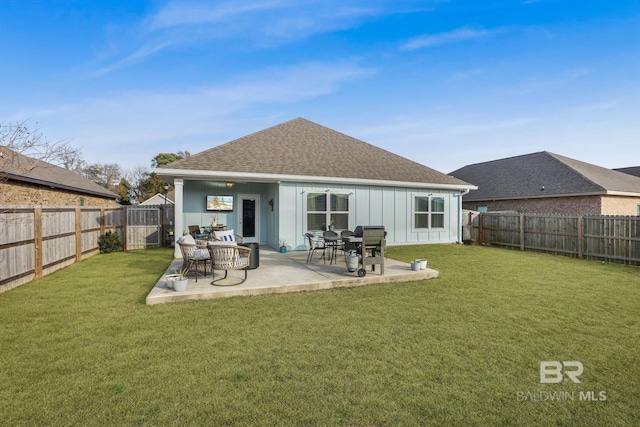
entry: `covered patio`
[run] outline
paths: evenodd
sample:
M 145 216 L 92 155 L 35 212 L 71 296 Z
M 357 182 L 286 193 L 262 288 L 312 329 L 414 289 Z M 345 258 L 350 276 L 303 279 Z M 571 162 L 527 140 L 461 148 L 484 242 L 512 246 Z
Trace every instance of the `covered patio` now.
M 146 297 L 146 305 L 151 305 L 172 302 L 240 296 L 312 291 L 343 287 L 365 286 L 370 284 L 393 283 L 429 279 L 438 277 L 438 271 L 429 268 L 414 272 L 409 264 L 385 258 L 385 275 L 379 275 L 379 269 L 373 272 L 368 267 L 366 277 L 358 277 L 356 273 L 352 273 L 347 270 L 343 257 L 339 256 L 337 262 L 333 264 L 326 263 L 317 255 L 307 264 L 307 251 L 292 251 L 284 254 L 262 245 L 260 249 L 260 266 L 256 269 L 248 271 L 248 277 L 245 282 L 238 284 L 244 278 L 244 271 L 229 271 L 227 279 L 217 281 L 215 286 L 211 284 L 212 278 L 209 269 L 207 277 L 199 276 L 197 282 L 194 275 L 190 275 L 186 291 L 180 292 L 167 288 L 166 276 L 182 265 L 182 259 L 175 259 L 169 268 Z M 216 279 L 225 273 L 216 270 Z

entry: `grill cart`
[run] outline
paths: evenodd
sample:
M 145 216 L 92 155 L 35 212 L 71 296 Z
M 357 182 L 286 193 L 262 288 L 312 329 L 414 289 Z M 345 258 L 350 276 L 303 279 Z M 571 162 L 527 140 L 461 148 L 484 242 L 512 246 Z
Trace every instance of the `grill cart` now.
M 384 226 L 358 226 L 354 231 L 354 235 L 343 238 L 348 271 L 352 272 L 357 270 L 358 277 L 364 277 L 366 274 L 366 267 L 370 265 L 375 272 L 375 264 L 380 264 L 380 274 L 384 276 L 384 251 L 386 244 Z M 354 260 L 357 259 L 357 264 Z

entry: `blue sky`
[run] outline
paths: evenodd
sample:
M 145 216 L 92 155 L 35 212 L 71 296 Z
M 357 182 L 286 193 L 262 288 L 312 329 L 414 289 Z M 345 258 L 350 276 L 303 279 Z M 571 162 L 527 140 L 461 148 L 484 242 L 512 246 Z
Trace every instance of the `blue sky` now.
M 297 117 L 303 117 L 447 173 L 468 164 L 545 150 L 610 168 L 640 165 L 640 1 L 489 0 L 451 1 L 368 0 L 364 1 L 253 0 L 239 1 L 51 1 L 3 0 L 0 18 L 0 49 L 3 59 L 0 74 L 0 121 L 24 121 L 39 127 L 50 140 L 70 140 L 88 162 L 117 163 L 127 169 L 146 166 L 157 153 L 187 150 L 192 154 Z

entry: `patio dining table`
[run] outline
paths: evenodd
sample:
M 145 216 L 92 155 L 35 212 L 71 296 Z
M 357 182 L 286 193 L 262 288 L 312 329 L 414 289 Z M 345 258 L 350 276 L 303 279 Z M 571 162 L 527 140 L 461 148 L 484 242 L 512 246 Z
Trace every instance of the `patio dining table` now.
M 325 243 L 325 249 L 329 250 L 330 258 L 330 264 L 336 262 L 336 253 L 339 246 L 341 240 L 341 236 L 333 231 L 333 234 L 324 231 L 322 237 Z M 325 261 L 326 263 L 326 256 Z

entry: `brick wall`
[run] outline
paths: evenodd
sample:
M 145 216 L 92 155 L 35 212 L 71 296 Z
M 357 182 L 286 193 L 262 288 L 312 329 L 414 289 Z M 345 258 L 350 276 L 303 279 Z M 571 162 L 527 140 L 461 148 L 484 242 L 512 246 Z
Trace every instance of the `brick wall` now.
M 600 196 L 577 196 L 575 197 L 551 198 L 523 199 L 498 201 L 476 202 L 463 202 L 463 209 L 476 210 L 481 206 L 487 206 L 488 212 L 503 211 L 517 211 L 523 213 L 575 214 L 586 215 L 637 215 L 637 206 L 640 205 L 640 197 Z
M 91 196 L 59 189 L 54 189 L 44 186 L 12 181 L 0 181 L 0 205 L 25 205 L 29 206 L 33 205 L 52 206 L 82 206 L 81 199 L 84 201 L 84 206 L 92 206 L 101 207 L 118 206 L 117 202 L 112 199 Z
M 610 196 L 602 196 L 602 213 L 606 215 L 638 215 L 638 206 L 640 206 L 640 197 L 632 197 Z

